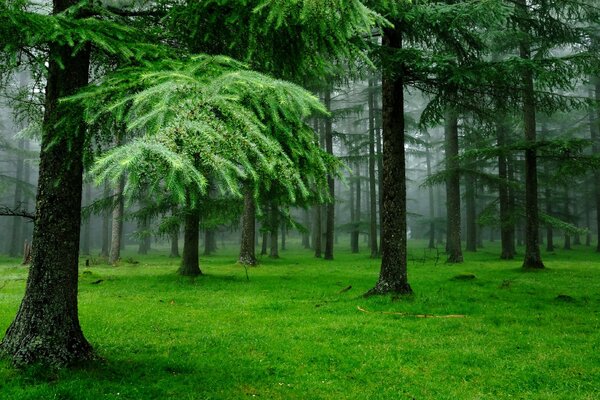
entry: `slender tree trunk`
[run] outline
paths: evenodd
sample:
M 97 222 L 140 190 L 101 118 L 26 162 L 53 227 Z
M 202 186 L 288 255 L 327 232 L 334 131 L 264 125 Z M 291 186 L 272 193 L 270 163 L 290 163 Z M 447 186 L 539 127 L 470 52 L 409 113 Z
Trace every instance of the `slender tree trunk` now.
M 262 235 L 261 256 L 262 255 L 266 255 L 268 251 L 268 239 L 269 237 L 268 232 L 264 231 Z
M 91 215 L 87 215 L 89 216 L 83 220 L 82 228 L 81 241 L 82 241 L 81 246 L 81 255 L 90 255 L 90 247 L 91 225 Z M 87 207 L 91 202 L 91 184 L 85 184 L 84 199 L 84 203 Z
M 331 199 L 327 204 L 325 235 L 325 246 L 323 258 L 326 260 L 333 260 L 334 256 L 334 241 L 335 219 L 335 181 L 333 175 L 328 175 L 327 180 L 328 188 Z M 325 149 L 327 153 L 333 155 L 333 142 L 332 119 L 329 117 L 325 119 Z M 325 92 L 324 102 L 327 109 L 331 112 L 331 92 L 329 88 Z
M 111 244 L 109 260 L 109 263 L 114 264 L 120 259 L 120 254 L 122 242 L 123 230 L 123 220 L 124 204 L 123 193 L 125 182 L 125 177 L 120 177 L 117 187 L 114 192 L 114 196 L 116 203 L 112 213 L 112 223 Z
M 474 178 L 470 175 L 465 177 L 465 190 L 466 224 L 467 231 L 466 244 L 466 251 L 476 252 L 477 248 L 477 236 L 476 209 L 475 186 Z
M 278 204 L 271 200 L 270 215 L 270 249 L 269 258 L 279 258 L 279 245 L 278 241 L 279 219 L 279 209 Z
M 590 132 L 592 144 L 592 150 L 594 154 L 600 154 L 600 110 L 594 110 L 593 108 L 589 110 Z M 596 237 L 597 241 L 596 252 L 600 252 L 600 174 L 594 172 L 593 179 L 593 185 L 596 214 Z M 594 93 L 596 102 L 600 103 L 600 78 L 596 78 L 594 81 Z
M 21 154 L 25 147 L 24 140 L 19 140 L 18 148 L 19 150 L 16 161 L 16 179 L 14 197 L 14 205 L 15 209 L 22 208 L 23 192 L 22 188 L 23 184 L 24 165 L 23 154 Z M 22 235 L 23 229 L 23 219 L 20 217 L 12 217 L 12 225 L 9 250 L 9 257 L 16 257 L 20 255 L 23 244 L 23 239 Z
M 576 198 L 574 202 L 573 200 L 573 210 L 572 223 L 577 227 L 579 227 L 579 217 L 578 202 Z M 575 232 L 573 239 L 573 245 L 581 245 L 581 239 L 580 234 L 579 232 Z
M 180 258 L 179 247 L 179 238 L 180 224 L 178 223 L 173 229 L 170 234 L 170 253 L 169 257 L 174 258 Z M 171 208 L 171 216 L 174 218 L 178 217 L 178 209 L 176 205 Z
M 369 79 L 368 93 L 369 143 L 369 174 L 370 216 L 370 226 L 369 233 L 371 254 L 371 258 L 375 258 L 379 256 L 379 250 L 377 236 L 377 201 L 376 184 L 377 186 L 375 168 L 376 161 L 375 154 L 375 121 L 374 98 L 374 87 L 375 87 L 373 79 Z
M 379 255 L 381 255 L 382 228 L 383 202 L 383 197 L 382 193 L 383 189 L 383 153 L 382 146 L 381 127 L 382 123 L 379 117 L 378 100 L 377 96 L 373 96 L 373 106 L 375 113 L 374 121 L 375 123 L 375 134 L 377 161 L 378 199 L 379 211 L 378 215 L 379 227 L 379 234 L 380 242 Z
M 360 164 L 357 162 L 355 165 L 356 176 L 355 179 L 355 193 L 356 197 L 354 202 L 355 208 L 354 214 L 355 216 L 355 223 L 353 224 L 352 239 L 352 253 L 359 253 L 360 232 L 361 220 L 362 219 L 361 210 L 362 206 L 361 201 L 362 190 L 361 189 L 361 177 Z
M 570 205 L 569 189 L 565 185 L 564 196 L 563 213 L 566 221 L 571 222 Z M 564 231 L 564 242 L 563 249 L 567 250 L 571 250 L 571 237 L 568 231 Z
M 82 121 L 72 120 L 83 112 L 72 113 L 73 104 L 67 105 L 59 103 L 58 99 L 73 94 L 88 83 L 89 57 L 89 48 L 85 46 L 77 51 L 66 45 L 51 44 L 49 50 L 47 82 L 36 207 L 36 216 L 34 228 L 32 258 L 24 297 L 15 318 L 9 327 L 1 344 L 1 351 L 19 365 L 38 363 L 49 365 L 63 365 L 90 359 L 93 353 L 92 348 L 83 335 L 78 318 L 78 256 L 80 232 L 83 164 L 83 152 L 86 129 Z M 75 4 L 74 0 L 53 0 L 53 12 L 58 13 Z M 56 123 L 68 112 L 67 107 L 71 110 L 69 124 Z
M 406 294 L 411 294 L 412 290 L 407 280 L 407 246 L 406 201 L 405 161 L 405 149 L 403 76 L 399 74 L 392 75 L 388 72 L 384 72 L 383 85 L 383 193 L 382 228 L 381 244 L 382 256 L 381 270 L 378 281 L 375 285 L 367 294 L 383 294 L 387 293 Z M 402 36 L 400 28 L 384 28 L 383 45 L 392 48 L 398 49 L 402 48 Z
M 311 226 L 310 221 L 310 214 L 308 209 L 304 209 L 303 211 L 304 221 L 304 225 L 307 230 L 307 231 L 302 233 L 302 245 L 304 249 L 309 249 L 311 248 L 310 241 L 310 230 Z
M 251 187 L 247 185 L 244 192 L 244 206 L 241 223 L 241 235 L 240 254 L 238 262 L 244 265 L 255 266 L 257 263 L 255 252 L 256 213 L 256 207 L 253 192 Z
M 314 207 L 314 219 L 313 240 L 315 253 L 315 257 L 320 258 L 322 257 L 322 220 L 321 216 L 322 212 L 322 206 L 318 205 Z
M 203 255 L 209 255 L 213 254 L 216 250 L 217 249 L 216 238 L 216 233 L 214 229 L 210 229 L 206 228 L 205 231 L 204 251 Z
M 553 228 L 551 224 L 547 224 L 546 229 L 546 250 L 550 252 L 555 250 L 554 246 L 553 237 Z M 549 184 L 545 189 L 546 207 L 546 215 L 552 216 L 553 211 L 552 204 L 552 191 Z
M 108 258 L 109 256 L 110 244 L 110 211 L 108 208 L 102 211 L 102 220 L 101 243 L 101 251 L 100 256 Z M 108 184 L 109 183 L 105 183 L 103 193 L 103 198 L 108 199 L 110 195 L 110 188 Z
M 186 203 L 184 221 L 184 236 L 183 253 L 181 265 L 178 271 L 180 275 L 189 276 L 197 276 L 202 274 L 199 264 L 200 211 L 199 205 L 197 199 L 194 203 L 192 194 L 188 188 L 186 195 Z
M 523 90 L 523 112 L 525 139 L 528 146 L 525 152 L 525 252 L 523 264 L 523 268 L 528 269 L 539 269 L 544 268 L 539 247 L 538 238 L 539 225 L 538 206 L 537 156 L 535 147 L 536 139 L 536 115 L 533 70 L 527 69 L 523 74 L 522 78 Z M 530 45 L 528 39 L 524 38 L 519 42 L 520 57 L 525 60 L 529 60 L 531 57 Z M 525 18 L 528 14 L 526 0 L 517 0 L 517 6 Z M 527 32 L 525 27 L 522 32 Z
M 435 249 L 435 233 L 436 228 L 435 219 L 435 210 L 434 189 L 433 185 L 428 185 L 429 205 L 429 217 L 430 221 L 429 226 L 429 240 L 428 249 Z M 431 135 L 427 134 L 428 136 L 428 142 L 426 148 L 426 164 L 427 178 L 431 177 L 432 173 L 431 158 Z
M 460 186 L 459 163 L 458 158 L 459 152 L 458 129 L 458 119 L 455 110 L 448 110 L 446 114 L 445 132 L 446 148 L 446 160 L 447 174 L 446 183 L 447 205 L 447 243 L 448 263 L 463 263 L 463 258 L 461 244 L 461 217 L 460 194 Z
M 509 167 L 509 162 L 508 150 L 506 150 L 507 142 L 507 126 L 501 115 L 496 121 L 497 146 L 502 149 L 498 157 L 499 193 L 501 241 L 501 254 L 500 258 L 506 260 L 510 260 L 514 259 L 515 253 L 515 231 L 513 211 L 510 200 L 509 175 L 508 171 Z

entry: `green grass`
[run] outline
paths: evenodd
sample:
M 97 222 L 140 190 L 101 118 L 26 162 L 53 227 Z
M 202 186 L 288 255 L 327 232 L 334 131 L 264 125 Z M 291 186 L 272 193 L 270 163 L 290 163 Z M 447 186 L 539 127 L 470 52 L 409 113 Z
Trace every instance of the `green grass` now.
M 539 272 L 521 272 L 520 261 L 504 262 L 497 259 L 498 249 L 491 246 L 475 254 L 466 254 L 467 263 L 452 266 L 423 259 L 422 243 L 413 243 L 409 275 L 415 296 L 394 301 L 389 297 L 361 298 L 377 279 L 379 264 L 365 253 L 353 255 L 339 249 L 334 262 L 319 261 L 303 250 L 286 250 L 279 261 L 264 259 L 260 267 L 249 269 L 249 282 L 242 266 L 236 265 L 234 248 L 201 260 L 205 276 L 193 280 L 176 275 L 177 261 L 155 252 L 147 257 L 133 256 L 140 264 L 80 267 L 80 318 L 85 334 L 103 359 L 77 369 L 55 371 L 39 368 L 16 370 L 6 361 L 0 362 L 0 399 L 10 399 L 372 399 L 600 399 L 600 257 L 588 248 L 543 255 L 549 269 Z M 15 260 L 0 258 L 0 330 L 5 331 L 15 314 L 24 290 L 26 270 Z M 390 313 L 446 315 L 463 314 L 466 318 L 418 318 Z

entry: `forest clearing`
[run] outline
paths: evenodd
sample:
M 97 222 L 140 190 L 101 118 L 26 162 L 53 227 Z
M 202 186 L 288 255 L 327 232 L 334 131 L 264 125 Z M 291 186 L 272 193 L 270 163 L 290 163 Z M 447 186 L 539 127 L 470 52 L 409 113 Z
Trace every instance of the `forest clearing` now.
M 594 399 L 600 397 L 600 352 L 600 283 L 595 278 L 600 272 L 600 258 L 588 247 L 548 254 L 552 267 L 538 273 L 521 272 L 518 263 L 497 260 L 498 245 L 488 244 L 469 261 L 459 265 L 435 264 L 434 256 L 409 262 L 415 295 L 408 299 L 392 301 L 381 297 L 362 298 L 378 273 L 378 263 L 364 254 L 356 256 L 344 248 L 332 264 L 325 261 L 303 262 L 308 253 L 296 243 L 277 260 L 265 258 L 257 268 L 249 268 L 248 278 L 232 247 L 202 259 L 206 276 L 192 278 L 177 276 L 178 262 L 154 250 L 147 257 L 128 252 L 137 264 L 124 262 L 117 267 L 101 264 L 85 267 L 82 257 L 80 273 L 80 310 L 82 327 L 103 358 L 87 366 L 66 371 L 31 369 L 17 374 L 6 362 L 0 368 L 0 391 L 6 399 L 226 399 L 256 398 L 283 399 L 513 399 Z M 26 272 L 17 260 L 3 259 L 0 263 L 0 278 L 3 286 L 0 328 L 4 329 L 10 322 L 22 296 Z M 411 242 L 411 253 L 421 257 L 427 242 Z M 459 314 L 465 318 L 414 318 L 421 313 L 436 316 Z

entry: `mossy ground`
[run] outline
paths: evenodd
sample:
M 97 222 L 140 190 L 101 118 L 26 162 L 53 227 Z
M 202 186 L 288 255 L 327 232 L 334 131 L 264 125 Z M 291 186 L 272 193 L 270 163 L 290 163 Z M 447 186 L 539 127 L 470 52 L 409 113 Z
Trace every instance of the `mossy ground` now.
M 204 277 L 186 278 L 176 275 L 178 262 L 155 250 L 147 257 L 130 254 L 139 264 L 121 263 L 118 267 L 95 265 L 80 268 L 80 320 L 85 333 L 102 360 L 65 371 L 35 367 L 17 371 L 6 361 L 0 362 L 0 399 L 11 399 L 377 399 L 600 399 L 600 257 L 590 247 L 544 254 L 547 270 L 525 273 L 519 268 L 522 260 L 499 261 L 499 248 L 491 244 L 476 253 L 465 253 L 466 263 L 457 265 L 434 264 L 435 253 L 423 250 L 424 242 L 413 242 L 408 276 L 416 295 L 408 298 L 361 297 L 377 280 L 379 261 L 370 259 L 366 251 L 353 256 L 340 244 L 333 262 L 320 260 L 298 247 L 282 252 L 279 260 L 262 259 L 260 267 L 247 270 L 236 263 L 235 248 L 221 249 L 218 255 L 201 258 Z M 26 271 L 16 259 L 0 258 L 0 330 L 5 331 L 15 314 L 24 290 Z M 441 315 L 460 314 L 466 318 L 419 318 L 398 313 Z

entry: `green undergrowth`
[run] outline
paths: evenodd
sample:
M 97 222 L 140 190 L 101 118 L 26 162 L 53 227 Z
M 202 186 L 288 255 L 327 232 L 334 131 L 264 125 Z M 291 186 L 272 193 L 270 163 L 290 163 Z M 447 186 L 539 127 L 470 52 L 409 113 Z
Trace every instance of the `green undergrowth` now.
M 297 249 L 283 251 L 281 260 L 262 259 L 261 266 L 247 270 L 235 263 L 235 249 L 223 249 L 217 255 L 201 258 L 204 277 L 186 278 L 176 275 L 178 262 L 155 250 L 147 257 L 126 253 L 130 260 L 113 267 L 97 261 L 86 267 L 82 257 L 80 272 L 80 320 L 85 333 L 101 359 L 69 370 L 51 370 L 39 367 L 17 370 L 6 361 L 0 362 L 0 399 L 17 399 L 349 399 L 600 399 L 600 257 L 589 248 L 543 254 L 548 269 L 536 272 L 521 272 L 520 261 L 499 261 L 499 249 L 492 244 L 474 254 L 466 252 L 464 265 L 446 265 L 437 253 L 423 250 L 421 241 L 412 244 L 408 276 L 415 295 L 405 298 L 361 296 L 376 283 L 380 262 L 369 258 L 366 251 L 356 256 L 340 248 L 333 263 L 313 258 L 309 251 Z M 0 258 L 0 330 L 5 331 L 16 312 L 25 287 L 26 269 L 15 259 Z

